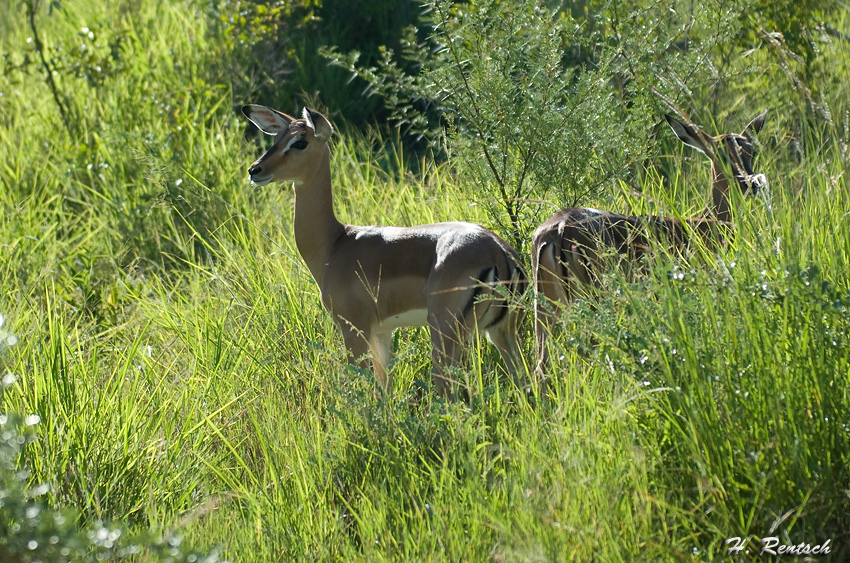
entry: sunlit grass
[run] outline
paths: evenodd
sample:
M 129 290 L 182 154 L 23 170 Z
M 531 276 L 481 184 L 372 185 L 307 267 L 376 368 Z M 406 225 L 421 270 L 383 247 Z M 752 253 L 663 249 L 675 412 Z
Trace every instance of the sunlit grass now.
M 126 69 L 98 90 L 70 80 L 62 84 L 86 131 L 82 141 L 70 141 L 57 121 L 48 90 L 34 72 L 25 88 L 14 73 L 0 77 L 0 143 L 0 185 L 0 372 L 18 376 L 2 396 L 2 410 L 39 415 L 38 440 L 23 450 L 33 483 L 51 483 L 50 503 L 78 508 L 84 521 L 123 520 L 134 528 L 177 531 L 198 547 L 220 545 L 232 561 L 339 560 L 722 560 L 726 537 L 774 535 L 789 543 L 833 541 L 834 553 L 846 553 L 850 449 L 850 326 L 846 87 L 834 95 L 835 130 L 806 131 L 804 161 L 789 160 L 785 133 L 768 120 L 758 167 L 771 179 L 770 207 L 760 199 L 736 201 L 737 236 L 719 255 L 696 250 L 689 261 L 658 254 L 637 281 L 613 273 L 598 301 L 578 300 L 562 319 L 553 342 L 555 359 L 548 400 L 527 401 L 507 379 L 493 347 L 476 340 L 461 373 L 473 391 L 470 401 L 446 405 L 429 390 L 430 345 L 424 329 L 398 331 L 395 392 L 382 397 L 371 375 L 345 365 L 343 344 L 292 241 L 292 190 L 286 185 L 251 187 L 244 169 L 263 149 L 243 139 L 243 127 L 226 84 L 209 82 L 204 17 L 191 3 L 151 5 L 143 2 L 125 19 L 89 2 L 66 18 L 44 17 L 46 35 L 73 38 L 81 27 L 109 22 L 127 36 Z M 407 225 L 450 220 L 489 222 L 486 213 L 463 195 L 474 186 L 445 164 L 421 163 L 418 177 L 405 171 L 406 155 L 374 137 L 351 134 L 334 139 L 332 160 L 337 213 L 346 223 Z M 687 165 L 666 185 L 653 174 L 593 204 L 625 212 L 691 215 L 707 198 L 708 163 L 684 151 L 669 157 Z M 6 26 L 2 49 L 21 49 L 27 30 Z M 531 364 L 532 341 L 528 333 L 524 348 Z

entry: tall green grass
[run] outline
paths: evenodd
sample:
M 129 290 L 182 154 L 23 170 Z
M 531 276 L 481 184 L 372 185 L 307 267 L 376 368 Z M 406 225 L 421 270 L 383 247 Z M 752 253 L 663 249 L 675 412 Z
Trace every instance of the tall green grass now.
M 205 32 L 205 14 L 194 2 L 122 4 L 118 12 L 91 1 L 39 19 L 46 43 L 76 42 L 82 26 L 123 37 L 122 70 L 96 84 L 62 75 L 60 84 L 85 134 L 69 138 L 37 69 L 8 72 L 0 80 L 0 311 L 18 343 L 0 346 L 0 369 L 19 377 L 0 397 L 3 412 L 38 413 L 37 440 L 24 446 L 17 464 L 30 469 L 30 483 L 49 483 L 49 504 L 76 509 L 81 522 L 122 521 L 135 530 L 178 533 L 199 550 L 219 545 L 232 562 L 304 560 L 727 560 L 725 539 L 777 536 L 785 543 L 832 543 L 831 561 L 845 559 L 848 549 L 850 319 L 846 86 L 830 100 L 837 127 L 807 131 L 800 141 L 807 153 L 800 163 L 788 158 L 786 132 L 767 121 L 758 168 L 772 180 L 770 208 L 761 200 L 738 201 L 736 241 L 718 255 L 696 252 L 690 261 L 660 254 L 637 281 L 613 274 L 602 297 L 570 306 L 555 335 L 556 358 L 549 399 L 529 403 L 503 376 L 499 357 L 480 340 L 473 343 L 463 374 L 474 391 L 468 403 L 444 404 L 429 389 L 429 343 L 422 329 L 405 329 L 396 335 L 396 387 L 391 397 L 378 394 L 372 375 L 344 364 L 344 348 L 292 239 L 292 192 L 287 186 L 251 187 L 244 170 L 262 149 L 243 139 L 244 122 L 233 113 L 228 84 L 216 82 L 216 44 Z M 486 214 L 463 194 L 472 185 L 445 166 L 422 161 L 417 177 L 406 172 L 405 155 L 375 137 L 351 135 L 334 140 L 332 161 L 338 215 L 352 224 L 413 224 L 445 220 L 486 221 Z M 674 156 L 682 171 L 667 186 L 649 174 L 644 184 L 590 204 L 634 212 L 687 214 L 700 208 L 708 186 L 707 162 L 685 151 Z M 28 31 L 22 25 L 3 27 L 2 50 L 22 60 Z M 836 72 L 846 77 L 848 59 L 836 51 Z M 721 126 L 741 127 L 731 116 Z

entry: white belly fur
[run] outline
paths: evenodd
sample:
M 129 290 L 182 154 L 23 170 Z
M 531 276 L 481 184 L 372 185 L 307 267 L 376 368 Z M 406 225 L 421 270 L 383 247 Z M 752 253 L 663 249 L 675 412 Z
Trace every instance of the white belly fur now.
M 423 326 L 427 325 L 427 309 L 411 309 L 400 314 L 389 317 L 383 320 L 381 324 L 376 327 L 376 332 L 389 332 L 401 327 L 416 326 Z

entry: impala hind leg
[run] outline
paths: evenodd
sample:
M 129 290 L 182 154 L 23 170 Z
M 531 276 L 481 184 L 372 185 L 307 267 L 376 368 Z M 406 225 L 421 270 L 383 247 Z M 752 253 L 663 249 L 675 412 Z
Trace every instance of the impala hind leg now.
M 535 379 L 541 380 L 545 375 L 545 372 L 549 363 L 549 350 L 548 341 L 551 336 L 555 326 L 557 313 L 560 308 L 557 304 L 549 300 L 546 296 L 538 295 L 535 300 L 534 320 L 534 324 L 537 358 L 537 362 L 534 373 Z
M 454 400 L 458 382 L 452 368 L 459 363 L 463 352 L 463 342 L 466 340 L 455 321 L 450 320 L 442 323 L 434 323 L 430 325 L 432 352 L 432 378 L 438 394 L 449 400 Z
M 549 362 L 548 340 L 551 336 L 556 323 L 556 319 L 563 307 L 569 300 L 569 282 L 561 273 L 566 274 L 566 270 L 555 253 L 557 246 L 552 242 L 539 243 L 534 256 L 533 273 L 533 279 L 535 295 L 534 304 L 534 325 L 537 356 L 537 364 L 535 370 L 535 379 L 542 379 Z
M 517 328 L 520 320 L 519 316 L 516 311 L 511 311 L 506 322 L 499 326 L 488 329 L 487 334 L 489 340 L 498 350 L 505 364 L 507 370 L 516 385 L 521 389 L 527 386 L 528 382 L 524 375 L 525 367 L 521 352 Z
M 538 278 L 535 287 L 534 310 L 534 326 L 537 357 L 537 363 L 535 369 L 535 379 L 542 378 L 549 363 L 549 350 L 548 341 L 552 336 L 557 317 L 562 309 L 562 299 L 566 299 L 566 283 L 561 279 L 538 271 Z

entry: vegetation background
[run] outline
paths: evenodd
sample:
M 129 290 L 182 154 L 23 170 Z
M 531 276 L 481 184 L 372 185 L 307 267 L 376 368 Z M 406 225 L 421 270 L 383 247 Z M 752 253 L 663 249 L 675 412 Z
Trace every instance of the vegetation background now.
M 419 2 L 288 0 L 267 4 L 244 0 L 79 0 L 75 2 L 0 0 L 0 378 L 0 561 L 287 561 L 291 560 L 696 561 L 757 560 L 760 538 L 830 547 L 818 561 L 850 558 L 850 198 L 846 181 L 850 154 L 850 23 L 846 2 L 825 0 L 632 0 Z M 635 281 L 611 272 L 597 301 L 577 301 L 560 322 L 550 398 L 530 403 L 506 381 L 493 351 L 475 342 L 464 372 L 473 395 L 469 403 L 445 404 L 429 392 L 429 342 L 420 328 L 398 331 L 395 391 L 382 397 L 370 375 L 345 365 L 343 347 L 292 241 L 292 191 L 286 186 L 252 188 L 245 168 L 267 145 L 234 109 L 251 101 L 297 114 L 304 103 L 327 113 L 338 128 L 332 160 L 337 212 L 347 223 L 404 225 L 447 220 L 479 221 L 497 230 L 526 253 L 534 226 L 563 205 L 583 204 L 625 212 L 689 216 L 702 209 L 709 186 L 707 162 L 661 126 L 663 112 L 686 113 L 710 132 L 735 132 L 766 106 L 770 108 L 757 166 L 771 181 L 770 199 L 736 201 L 737 240 L 715 256 L 696 247 L 684 257 L 658 254 Z M 749 552 L 727 553 L 726 539 L 748 539 Z

